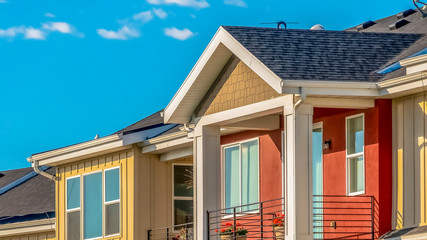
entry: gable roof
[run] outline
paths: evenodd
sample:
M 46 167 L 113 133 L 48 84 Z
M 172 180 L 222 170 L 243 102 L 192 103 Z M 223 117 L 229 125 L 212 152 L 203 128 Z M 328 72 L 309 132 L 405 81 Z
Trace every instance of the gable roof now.
M 423 36 L 416 34 L 399 34 L 344 31 L 336 31 L 281 29 L 246 27 L 238 27 L 224 26 L 226 30 L 247 49 L 283 80 L 341 81 L 364 82 L 373 82 L 381 80 L 384 76 L 375 72 L 382 66 L 403 52 Z
M 15 186 L 9 190 L 0 195 L 0 224 L 15 222 L 49 218 L 54 217 L 55 209 L 55 183 L 51 180 L 39 175 L 35 175 L 35 176 L 20 184 Z M 0 189 L 15 181 L 20 179 L 33 172 L 33 168 L 22 168 L 24 169 L 19 169 L 0 172 L 0 175 L 4 175 L 0 179 Z M 55 168 L 50 168 L 45 171 L 51 174 L 55 174 Z

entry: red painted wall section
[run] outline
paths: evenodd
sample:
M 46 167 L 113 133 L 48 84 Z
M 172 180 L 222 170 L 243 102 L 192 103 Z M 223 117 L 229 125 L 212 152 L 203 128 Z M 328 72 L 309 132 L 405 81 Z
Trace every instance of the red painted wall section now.
M 380 99 L 375 101 L 375 107 L 364 110 L 336 109 L 314 108 L 313 122 L 323 122 L 323 139 L 332 141 L 330 149 L 324 150 L 323 154 L 324 190 L 324 195 L 346 195 L 346 136 L 345 131 L 346 117 L 361 113 L 365 113 L 365 196 L 374 196 L 377 202 L 376 222 L 377 238 L 391 229 L 391 206 L 392 202 L 391 198 L 392 188 L 392 143 L 391 100 Z
M 221 136 L 221 145 L 224 145 L 234 143 L 245 140 L 259 137 L 259 157 L 260 185 L 260 201 L 272 200 L 273 199 L 280 198 L 282 194 L 282 177 L 281 170 L 282 172 L 281 155 L 281 130 L 277 130 L 273 131 L 246 131 L 234 134 L 223 136 Z

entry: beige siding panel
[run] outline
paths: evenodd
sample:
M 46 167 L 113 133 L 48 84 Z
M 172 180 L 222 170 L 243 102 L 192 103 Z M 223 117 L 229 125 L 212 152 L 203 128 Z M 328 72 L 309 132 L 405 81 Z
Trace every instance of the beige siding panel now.
M 19 235 L 7 237 L 0 237 L 0 240 L 55 240 L 55 233 L 54 231 L 50 231 L 48 232 L 39 233 L 33 234 L 23 235 Z
M 425 219 L 427 214 L 425 210 L 426 202 L 425 165 L 427 157 L 426 148 L 426 140 L 427 132 L 426 98 L 425 93 L 422 93 L 394 100 L 393 105 L 393 137 L 394 135 L 393 143 L 393 165 L 394 201 L 393 199 L 394 217 L 393 221 L 397 229 L 400 228 L 412 227 L 426 224 Z

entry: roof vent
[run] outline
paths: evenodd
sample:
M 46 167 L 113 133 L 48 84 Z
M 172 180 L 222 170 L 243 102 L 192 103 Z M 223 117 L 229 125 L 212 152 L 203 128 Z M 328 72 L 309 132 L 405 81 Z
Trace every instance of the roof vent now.
M 313 26 L 309 29 L 312 30 L 326 30 L 323 25 L 319 24 L 317 24 Z
M 395 30 L 404 26 L 408 24 L 410 22 L 405 19 L 402 19 L 390 25 L 389 28 L 391 30 Z
M 2 173 L 0 173 L 0 178 L 4 176 L 4 174 Z
M 409 9 L 407 10 L 397 14 L 396 16 L 398 20 L 402 19 L 416 12 L 416 11 L 412 9 Z
M 375 22 L 368 20 L 370 21 L 365 22 L 360 25 L 356 27 L 357 31 L 361 31 L 370 27 L 376 24 Z

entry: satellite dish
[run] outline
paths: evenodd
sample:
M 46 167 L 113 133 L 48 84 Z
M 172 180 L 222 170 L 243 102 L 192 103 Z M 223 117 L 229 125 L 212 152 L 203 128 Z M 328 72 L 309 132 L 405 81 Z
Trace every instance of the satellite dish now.
M 421 2 L 421 0 L 413 0 L 413 2 L 416 7 L 420 12 L 421 13 L 423 18 L 426 17 L 427 17 L 427 3 Z
M 323 25 L 319 24 L 317 24 L 313 26 L 309 29 L 312 30 L 326 30 Z

